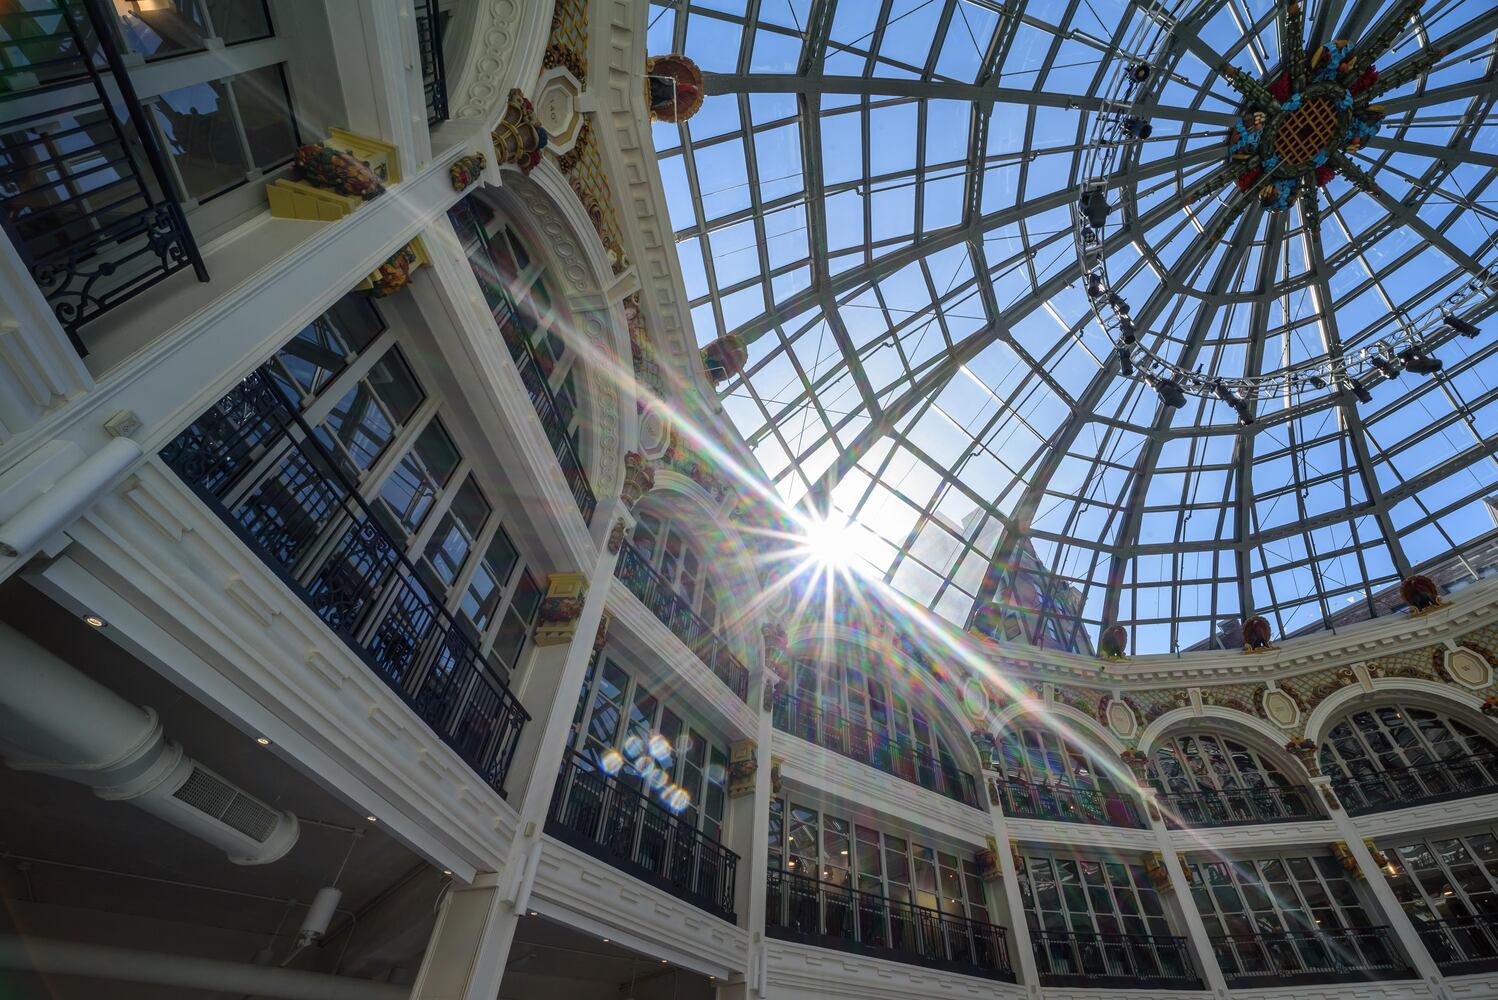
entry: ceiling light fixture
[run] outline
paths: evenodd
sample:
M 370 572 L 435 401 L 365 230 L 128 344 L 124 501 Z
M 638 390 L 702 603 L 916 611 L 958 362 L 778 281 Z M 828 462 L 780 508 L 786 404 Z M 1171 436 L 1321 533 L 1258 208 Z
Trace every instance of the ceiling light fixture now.
M 83 617 L 83 621 L 88 625 L 96 629 L 104 628 L 107 624 L 105 620 L 98 616 L 93 614 L 88 614 Z
M 270 746 L 272 741 L 264 736 L 260 736 L 255 739 L 256 743 L 263 747 Z
M 1176 409 L 1183 407 L 1186 402 L 1186 397 L 1179 384 L 1170 378 L 1158 378 L 1153 381 L 1152 385 L 1166 407 Z
M 1348 376 L 1347 381 L 1347 387 L 1353 394 L 1359 402 L 1366 404 L 1372 402 L 1372 396 L 1368 389 L 1356 377 Z
M 1388 379 L 1392 379 L 1398 377 L 1400 373 L 1400 368 L 1393 360 L 1380 354 L 1376 354 L 1369 359 L 1371 365 Z
M 1120 345 L 1116 350 L 1121 372 L 1125 376 L 1131 376 L 1134 371 L 1134 367 L 1128 346 Z
M 1443 322 L 1454 332 L 1468 338 L 1475 338 L 1481 331 L 1476 325 L 1451 313 L 1443 313 Z
M 1433 375 L 1443 370 L 1444 360 L 1424 353 L 1418 345 L 1412 345 L 1399 355 L 1403 361 L 1405 370 L 1418 375 Z

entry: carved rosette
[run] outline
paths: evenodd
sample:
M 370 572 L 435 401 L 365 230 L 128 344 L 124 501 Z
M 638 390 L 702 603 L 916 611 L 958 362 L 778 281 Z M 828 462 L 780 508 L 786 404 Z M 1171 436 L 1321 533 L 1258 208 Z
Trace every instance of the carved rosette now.
M 535 642 L 539 647 L 569 643 L 576 633 L 586 594 L 586 576 L 579 573 L 561 573 L 549 575 L 548 590 L 539 605 L 535 630 Z
M 728 334 L 713 341 L 702 348 L 700 352 L 704 368 L 710 380 L 715 384 L 724 382 L 742 372 L 748 360 L 747 347 L 742 337 L 736 334 Z
M 646 103 L 652 121 L 683 122 L 695 115 L 702 105 L 705 91 L 703 74 L 693 61 L 684 55 L 671 54 L 647 58 L 645 68 L 645 85 Z
M 540 162 L 541 153 L 548 141 L 546 132 L 537 121 L 532 103 L 516 88 L 511 90 L 504 114 L 491 137 L 494 144 L 497 162 L 502 165 L 508 164 L 517 166 L 526 174 Z
M 470 186 L 478 180 L 487 162 L 486 156 L 482 153 L 473 153 L 459 158 L 449 167 L 449 175 L 452 186 L 455 191 L 461 191 Z
M 1306 737 L 1292 739 L 1285 744 L 1285 749 L 1295 756 L 1310 776 L 1314 777 L 1320 774 L 1319 766 L 1317 762 L 1318 748 L 1315 742 Z
M 1137 784 L 1144 786 L 1148 783 L 1149 755 L 1136 748 L 1130 748 L 1123 751 L 1120 755 L 1121 759 L 1130 770 Z
M 654 468 L 644 456 L 637 452 L 630 451 L 625 454 L 625 474 L 620 496 L 627 509 L 633 510 L 640 500 L 644 496 L 654 488 L 655 482 Z

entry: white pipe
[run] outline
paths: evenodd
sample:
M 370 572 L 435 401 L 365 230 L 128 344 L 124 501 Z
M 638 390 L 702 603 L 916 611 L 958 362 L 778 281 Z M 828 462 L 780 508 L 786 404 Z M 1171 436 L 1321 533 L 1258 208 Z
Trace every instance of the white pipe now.
M 264 967 L 227 961 L 41 938 L 0 935 L 0 969 L 55 975 L 71 975 L 115 981 L 289 1000 L 408 1000 L 409 987 L 320 973 Z
M 0 555 L 14 557 L 33 551 L 66 526 L 118 480 L 143 453 L 139 444 L 127 437 L 115 437 L 57 480 L 48 490 L 33 498 L 18 512 L 0 527 Z
M 235 864 L 265 864 L 281 858 L 295 844 L 299 830 L 295 816 L 268 807 L 185 754 L 180 746 L 166 739 L 155 711 L 131 704 L 7 624 L 0 622 L 0 755 L 11 768 L 49 774 L 89 786 L 102 799 L 127 802 L 224 850 Z

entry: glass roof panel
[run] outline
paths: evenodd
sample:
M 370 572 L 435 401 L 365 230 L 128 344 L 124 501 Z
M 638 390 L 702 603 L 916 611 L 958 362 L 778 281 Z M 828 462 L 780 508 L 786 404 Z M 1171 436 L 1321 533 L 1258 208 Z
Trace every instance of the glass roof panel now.
M 1309 1 L 1298 41 L 1286 5 L 1272 0 L 1186 0 L 1158 5 L 921 0 L 651 0 L 650 50 L 686 52 L 707 72 L 708 98 L 692 121 L 653 130 L 699 344 L 733 333 L 747 344 L 746 371 L 719 386 L 724 407 L 785 499 L 851 518 L 870 572 L 962 627 L 1002 610 L 1007 638 L 1091 651 L 1104 625 L 1124 624 L 1138 653 L 1238 644 L 1240 619 L 1257 613 L 1284 635 L 1368 615 L 1377 593 L 1433 563 L 1460 566 L 1463 547 L 1494 531 L 1498 482 L 1498 333 L 1466 338 L 1439 324 L 1443 308 L 1491 329 L 1498 261 L 1498 127 L 1492 116 L 1497 10 L 1488 0 L 1432 2 L 1401 28 L 1409 3 Z M 1278 193 L 1278 160 L 1229 155 L 1239 124 L 1260 128 L 1255 110 L 1272 117 L 1275 148 L 1333 172 Z M 1326 91 L 1289 92 L 1321 42 L 1350 38 L 1362 78 L 1339 62 Z M 1082 182 L 1101 182 L 1111 213 L 1085 251 Z M 1444 366 L 1436 375 L 1368 367 L 1413 344 Z M 1116 301 L 1101 309 L 1085 278 L 1096 269 L 1140 335 L 1122 341 Z M 1173 375 L 1189 389 L 1180 408 L 1165 406 L 1153 382 Z M 1384 113 L 1358 143 L 1350 129 L 1373 97 Z M 1323 123 L 1303 103 L 1324 92 L 1345 103 Z M 1148 81 L 1120 83 L 1139 60 L 1149 63 Z M 1149 126 L 1130 134 L 1122 106 Z

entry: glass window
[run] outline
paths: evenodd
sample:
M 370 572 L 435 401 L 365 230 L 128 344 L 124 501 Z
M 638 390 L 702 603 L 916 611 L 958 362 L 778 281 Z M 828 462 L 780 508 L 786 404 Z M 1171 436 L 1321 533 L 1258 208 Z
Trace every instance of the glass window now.
M 531 632 L 543 592 L 528 572 L 522 571 L 502 624 L 495 637 L 492 654 L 502 672 L 507 675 L 516 669 L 519 656 Z
M 275 357 L 272 371 L 296 389 L 288 394 L 308 401 L 319 395 L 330 382 L 385 329 L 384 322 L 373 302 L 365 295 L 351 294 L 341 299 L 326 312 L 303 328 Z
M 373 366 L 367 376 L 359 381 L 333 408 L 318 429 L 319 437 L 336 453 L 344 458 L 351 474 L 356 475 L 374 464 L 394 437 L 395 429 L 407 421 L 424 398 L 422 390 L 398 349 L 392 349 Z
M 114 0 L 114 6 L 127 47 L 149 60 L 203 50 L 207 39 L 211 38 L 228 45 L 268 37 L 272 32 L 264 0 Z
M 490 541 L 468 584 L 459 610 L 479 633 L 485 631 L 494 618 L 495 612 L 503 596 L 503 591 L 519 561 L 518 551 L 501 526 Z
M 409 532 L 414 532 L 421 524 L 435 499 L 447 483 L 462 460 L 454 443 L 439 421 L 434 418 L 419 434 L 413 447 L 402 457 L 381 488 L 380 499 L 397 524 Z
M 252 170 L 263 171 L 290 160 L 297 146 L 297 135 L 281 66 L 265 66 L 228 78 L 191 84 L 144 100 L 150 109 L 165 151 L 169 154 L 185 198 L 200 202 L 246 181 Z
M 426 562 L 441 583 L 439 590 L 450 588 L 456 581 L 469 555 L 491 512 L 491 508 L 483 496 L 473 476 L 469 474 L 457 489 L 451 504 L 428 541 L 425 553 Z

